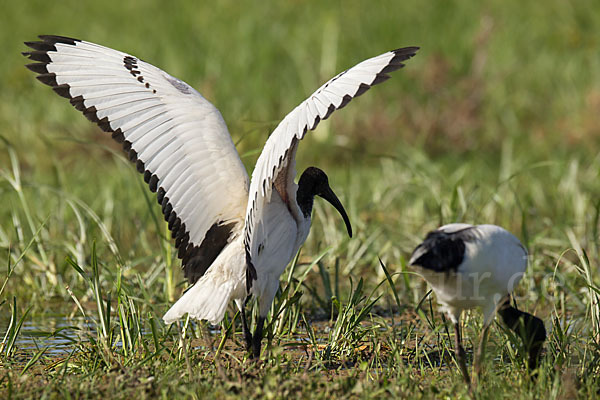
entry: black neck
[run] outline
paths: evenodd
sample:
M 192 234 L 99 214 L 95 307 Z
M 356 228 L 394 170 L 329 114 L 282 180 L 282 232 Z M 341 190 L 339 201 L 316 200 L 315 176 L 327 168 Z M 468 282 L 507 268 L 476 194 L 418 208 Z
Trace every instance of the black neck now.
M 314 197 L 314 193 L 309 193 L 306 187 L 299 184 L 296 196 L 296 200 L 298 205 L 302 212 L 304 217 L 307 218 L 311 215 L 313 207 Z
M 538 365 L 542 346 L 546 338 L 546 331 L 542 320 L 532 315 L 517 309 L 507 304 L 506 304 L 497 311 L 506 325 L 520 337 L 528 354 L 528 368 L 532 370 L 536 369 Z
M 317 193 L 317 187 L 321 178 L 314 170 L 317 168 L 309 167 L 302 174 L 298 182 L 298 187 L 296 195 L 296 201 L 304 216 L 306 218 L 310 217 L 313 209 L 314 197 Z

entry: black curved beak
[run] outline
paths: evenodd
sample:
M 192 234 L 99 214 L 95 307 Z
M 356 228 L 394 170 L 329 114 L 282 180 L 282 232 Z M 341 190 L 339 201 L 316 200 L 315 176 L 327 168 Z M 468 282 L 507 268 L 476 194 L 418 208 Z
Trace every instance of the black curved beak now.
M 341 215 L 343 219 L 347 229 L 349 237 L 352 237 L 352 229 L 349 218 L 343 206 L 331 188 L 328 186 L 318 195 L 326 200 L 332 205 L 336 208 L 336 209 Z

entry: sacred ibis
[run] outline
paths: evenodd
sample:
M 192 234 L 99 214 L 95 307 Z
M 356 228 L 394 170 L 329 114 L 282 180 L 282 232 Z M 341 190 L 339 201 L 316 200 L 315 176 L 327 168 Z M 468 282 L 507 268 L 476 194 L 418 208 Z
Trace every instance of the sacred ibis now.
M 181 297 L 163 317 L 165 323 L 172 323 L 187 313 L 194 318 L 215 324 L 221 321 L 230 300 L 234 300 L 241 313 L 246 345 L 255 357 L 259 356 L 264 322 L 279 285 L 279 277 L 308 235 L 314 196 L 319 196 L 330 202 L 341 214 L 351 237 L 350 222 L 342 205 L 330 187 L 325 173 L 314 166 L 305 170 L 296 185 L 295 157 L 299 141 L 320 122 L 374 85 L 387 80 L 390 73 L 404 66 L 403 62 L 415 55 L 417 47 L 400 48 L 366 60 L 329 80 L 285 117 L 268 138 L 255 166 L 250 181 L 219 111 L 188 84 L 131 55 L 95 44 L 67 37 L 43 35 L 39 41 L 25 43 L 34 50 L 22 53 L 34 62 L 26 67 L 39 74 L 37 78 L 54 89 L 56 93 L 69 99 L 72 105 L 122 144 L 129 157 L 157 197 L 181 258 L 185 276 L 193 286 Z M 245 301 L 252 294 L 258 299 L 259 315 L 254 336 L 250 333 L 245 315 Z
M 430 284 L 437 297 L 438 302 L 454 324 L 456 359 L 465 381 L 470 385 L 470 380 L 465 361 L 465 352 L 461 343 L 459 320 L 462 310 L 480 307 L 484 313 L 483 329 L 474 361 L 475 376 L 479 376 L 489 327 L 497 312 L 507 326 L 519 336 L 528 352 L 528 368 L 533 371 L 537 368 L 541 350 L 546 334 L 543 322 L 539 318 L 510 306 L 510 295 L 522 277 L 527 267 L 527 251 L 518 239 L 508 231 L 496 225 L 471 225 L 460 223 L 453 223 L 441 227 L 429 233 L 424 240 L 413 252 L 409 262 Z

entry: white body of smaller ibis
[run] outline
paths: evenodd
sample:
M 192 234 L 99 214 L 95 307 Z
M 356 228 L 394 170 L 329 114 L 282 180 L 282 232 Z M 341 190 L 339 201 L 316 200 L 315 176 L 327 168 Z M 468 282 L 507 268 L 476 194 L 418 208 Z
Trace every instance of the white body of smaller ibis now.
M 169 324 L 186 315 L 215 323 L 221 321 L 231 300 L 235 301 L 241 312 L 246 343 L 255 356 L 259 356 L 263 324 L 279 285 L 279 277 L 309 234 L 314 195 L 327 199 L 341 214 L 351 236 L 351 227 L 345 211 L 330 187 L 325 173 L 317 168 L 307 168 L 296 185 L 295 157 L 299 141 L 321 121 L 373 86 L 387 80 L 390 73 L 404 66 L 403 62 L 414 56 L 418 48 L 410 47 L 394 50 L 366 60 L 332 78 L 285 116 L 268 139 L 258 159 L 250 181 L 219 111 L 199 93 L 186 83 L 131 55 L 79 39 L 45 35 L 38 41 L 25 43 L 33 49 L 23 54 L 34 62 L 26 66 L 38 74 L 38 79 L 48 85 L 120 143 L 157 197 L 181 258 L 186 278 L 193 285 L 162 318 Z M 259 318 L 254 335 L 249 333 L 244 308 L 245 301 L 251 294 L 258 298 Z
M 460 223 L 456 223 L 443 226 L 429 233 L 424 241 L 415 248 L 408 264 L 415 268 L 429 283 L 436 295 L 438 302 L 454 324 L 457 355 L 457 360 L 465 381 L 471 383 L 466 367 L 464 350 L 461 343 L 459 320 L 463 310 L 474 308 L 481 308 L 484 315 L 483 330 L 475 359 L 475 373 L 480 373 L 484 347 L 488 329 L 496 314 L 499 313 L 505 323 L 520 336 L 529 353 L 528 365 L 532 370 L 537 367 L 542 344 L 545 339 L 545 328 L 541 320 L 510 305 L 510 295 L 525 273 L 528 263 L 528 254 L 526 249 L 513 234 L 496 225 L 472 225 Z

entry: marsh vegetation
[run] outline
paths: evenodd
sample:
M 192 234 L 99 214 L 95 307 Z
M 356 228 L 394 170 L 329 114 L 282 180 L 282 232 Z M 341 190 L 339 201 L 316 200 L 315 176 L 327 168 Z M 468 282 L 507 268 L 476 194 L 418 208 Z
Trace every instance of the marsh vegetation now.
M 484 375 L 474 394 L 479 398 L 594 398 L 600 389 L 600 51 L 600 8 L 594 1 L 530 3 L 488 2 L 484 5 L 385 1 L 374 7 L 371 2 L 328 3 L 312 1 L 274 4 L 228 1 L 209 6 L 192 2 L 143 4 L 23 1 L 4 4 L 0 77 L 0 398 L 192 397 L 197 398 L 310 398 L 469 397 L 452 353 L 453 335 L 423 279 L 405 266 L 411 251 L 430 229 L 449 222 L 498 223 L 518 236 L 530 252 L 529 267 L 515 294 L 520 307 L 544 319 L 548 335 L 537 380 L 530 380 L 519 352 L 520 341 L 497 322 L 491 328 Z M 267 359 L 252 362 L 244 351 L 240 320 L 232 306 L 220 327 L 185 320 L 180 326 L 165 326 L 160 318 L 185 287 L 183 276 L 157 202 L 118 145 L 24 69 L 23 43 L 45 33 L 79 37 L 134 54 L 194 86 L 222 112 L 246 168 L 252 168 L 265 140 L 280 119 L 326 79 L 366 58 L 401 46 L 420 45 L 421 52 L 389 81 L 348 105 L 302 142 L 298 152 L 298 171 L 311 164 L 325 169 L 352 222 L 355 234 L 350 240 L 334 209 L 316 201 L 310 237 L 284 275 L 265 331 Z M 463 315 L 464 345 L 470 357 L 483 321 L 479 311 Z

